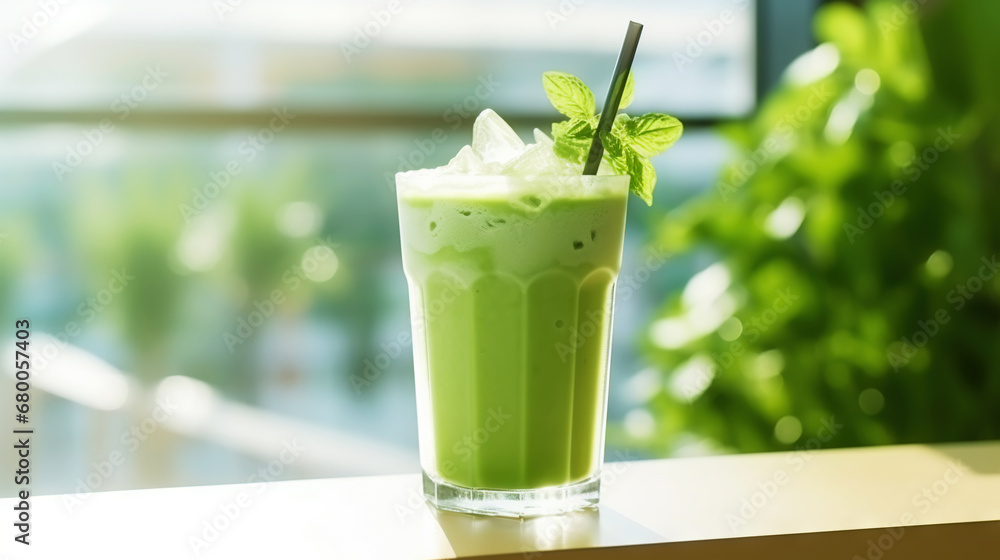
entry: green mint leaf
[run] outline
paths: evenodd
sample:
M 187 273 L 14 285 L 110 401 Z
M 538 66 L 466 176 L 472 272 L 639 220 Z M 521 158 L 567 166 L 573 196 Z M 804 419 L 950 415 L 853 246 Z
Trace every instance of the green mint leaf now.
M 589 150 L 590 142 L 577 139 L 563 138 L 555 140 L 553 148 L 554 152 L 557 156 L 576 164 L 581 164 L 586 162 L 586 155 Z
M 627 139 L 627 134 L 625 130 L 626 123 L 631 119 L 626 113 L 619 113 L 614 119 L 612 127 L 612 134 L 621 140 Z
M 588 120 L 576 118 L 553 124 L 552 133 L 554 144 L 553 150 L 557 156 L 575 163 L 585 163 L 595 131 L 592 115 Z
M 621 99 L 619 109 L 624 109 L 632 103 L 634 97 L 635 89 L 634 74 L 630 71 L 628 74 Z
M 626 143 L 640 155 L 647 157 L 658 155 L 670 147 L 682 136 L 683 126 L 679 120 L 672 116 L 660 113 L 649 113 L 640 117 L 623 120 L 621 131 Z
M 641 155 L 631 148 L 625 148 L 625 158 L 628 174 L 632 177 L 629 186 L 631 191 L 642 199 L 648 206 L 652 206 L 652 196 L 656 183 L 656 175 L 655 170 L 647 157 Z
M 601 133 L 602 144 L 604 148 L 604 158 L 611 168 L 617 174 L 627 174 L 628 170 L 625 154 L 625 151 L 629 149 L 622 141 L 622 140 L 612 133 L 606 132 Z
M 605 150 L 605 157 L 612 169 L 617 174 L 628 174 L 628 168 L 625 156 L 626 150 L 630 150 L 625 133 L 625 124 L 630 118 L 625 113 L 621 113 L 616 116 L 610 133 L 601 133 L 602 143 Z
M 624 156 L 624 152 L 625 146 L 620 138 L 615 135 L 613 132 L 602 132 L 601 135 L 602 144 L 606 155 L 610 158 L 620 158 Z
M 595 112 L 595 100 L 592 91 L 578 78 L 569 73 L 550 71 L 543 74 L 543 87 L 550 102 L 557 111 L 571 118 L 584 119 L 592 119 Z

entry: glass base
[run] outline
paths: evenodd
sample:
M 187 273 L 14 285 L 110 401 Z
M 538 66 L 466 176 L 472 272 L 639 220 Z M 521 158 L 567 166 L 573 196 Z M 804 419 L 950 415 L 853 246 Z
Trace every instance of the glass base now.
M 432 478 L 425 472 L 423 476 L 423 492 L 428 501 L 439 509 L 467 513 L 507 517 L 524 517 L 564 513 L 597 505 L 599 501 L 600 487 L 600 477 L 596 476 L 573 484 L 535 489 L 513 490 L 479 489 L 460 486 Z

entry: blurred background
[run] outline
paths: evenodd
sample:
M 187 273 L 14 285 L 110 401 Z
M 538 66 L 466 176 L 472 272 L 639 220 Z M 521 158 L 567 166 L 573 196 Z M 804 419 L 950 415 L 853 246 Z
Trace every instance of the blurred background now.
M 407 296 L 401 266 L 392 175 L 399 170 L 442 165 L 469 140 L 475 114 L 492 106 L 525 137 L 559 119 L 541 89 L 541 72 L 558 69 L 578 75 L 602 95 L 629 18 L 646 24 L 635 67 L 637 94 L 632 110 L 674 113 L 687 124 L 683 140 L 654 162 L 660 176 L 655 207 L 631 200 L 614 335 L 607 459 L 1000 438 L 1000 282 L 997 278 L 999 191 L 1000 5 L 989 0 L 826 2 L 804 0 L 454 1 L 183 0 L 167 3 L 80 0 L 73 2 L 4 1 L 0 10 L 0 323 L 5 356 L 13 353 L 14 319 L 31 320 L 34 493 L 74 493 L 82 504 L 91 491 L 417 471 L 418 464 Z M 14 402 L 11 358 L 0 364 L 1 402 Z M 14 413 L 0 417 L 0 428 L 10 430 Z

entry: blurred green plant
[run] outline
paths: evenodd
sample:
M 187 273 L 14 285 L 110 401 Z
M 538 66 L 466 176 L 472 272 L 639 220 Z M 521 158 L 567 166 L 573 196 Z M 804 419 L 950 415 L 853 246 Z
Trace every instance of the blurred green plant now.
M 692 280 L 682 294 L 666 302 L 646 341 L 647 354 L 662 373 L 660 389 L 645 404 L 656 420 L 654 433 L 631 442 L 655 454 L 677 453 L 692 440 L 719 450 L 754 451 L 789 449 L 819 434 L 825 447 L 1000 438 L 1000 367 L 995 350 L 1000 340 L 1000 278 L 994 269 L 1000 240 L 1000 126 L 999 117 L 1000 3 L 983 0 L 926 3 L 873 1 L 860 8 L 843 3 L 824 5 L 814 21 L 820 46 L 794 63 L 752 120 L 724 128 L 741 152 L 710 193 L 665 216 L 655 237 L 669 251 L 711 251 L 720 262 Z M 842 424 L 831 438 L 822 427 Z
M 52 224 L 65 222 L 66 231 L 44 248 L 35 250 L 21 240 L 45 237 L 23 226 L 10 232 L 31 232 L 0 239 L 0 254 L 0 313 L 8 312 L 7 295 L 15 291 L 19 263 L 30 257 L 45 262 L 37 255 L 65 243 L 79 259 L 62 258 L 67 269 L 77 274 L 59 286 L 66 294 L 40 322 L 40 327 L 86 347 L 95 331 L 109 332 L 117 345 L 116 365 L 150 385 L 176 371 L 203 380 L 237 398 L 253 403 L 258 398 L 264 359 L 281 360 L 280 379 L 291 384 L 309 362 L 289 360 L 266 346 L 264 331 L 315 320 L 334 326 L 347 325 L 342 334 L 348 341 L 347 356 L 336 363 L 325 363 L 318 367 L 349 390 L 349 375 L 362 372 L 366 360 L 380 352 L 377 328 L 386 311 L 378 288 L 387 258 L 399 259 L 392 246 L 399 234 L 382 225 L 395 207 L 372 193 L 366 197 L 343 197 L 358 181 L 336 166 L 337 173 L 316 163 L 320 158 L 282 157 L 234 180 L 232 186 L 187 219 L 177 208 L 201 188 L 214 162 L 199 157 L 192 151 L 164 159 L 164 165 L 143 161 L 107 170 L 97 169 L 76 174 L 68 201 Z M 330 217 L 314 219 L 296 234 L 281 228 L 287 208 L 295 202 Z M 104 289 L 115 273 L 130 279 L 127 286 L 93 311 L 77 307 Z M 65 325 L 74 323 L 82 327 L 81 333 L 65 336 Z M 308 140 L 292 137 L 288 141 L 297 147 Z M 320 245 L 328 246 L 329 252 L 316 252 Z M 190 136 L 172 137 L 179 144 Z

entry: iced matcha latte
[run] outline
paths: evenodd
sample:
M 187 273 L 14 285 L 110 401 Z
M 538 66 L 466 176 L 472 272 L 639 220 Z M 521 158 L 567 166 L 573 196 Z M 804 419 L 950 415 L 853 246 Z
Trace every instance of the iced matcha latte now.
M 603 454 L 614 290 L 621 263 L 627 197 L 635 180 L 608 160 L 596 175 L 583 174 L 582 158 L 566 157 L 559 144 L 538 129 L 527 146 L 495 112 L 487 110 L 474 123 L 473 140 L 445 167 L 399 173 L 396 178 L 403 264 L 409 286 L 418 411 L 418 429 L 425 495 L 439 508 L 502 515 L 524 515 L 565 511 L 597 503 Z
M 476 143 L 445 168 L 399 174 L 397 183 L 404 267 L 410 287 L 422 466 L 430 486 L 442 498 L 491 490 L 499 508 L 508 497 L 503 492 L 579 485 L 580 499 L 595 498 L 602 453 L 614 283 L 620 267 L 629 177 L 612 175 L 584 176 L 554 155 L 551 141 L 539 132 L 538 143 L 525 147 L 494 113 L 487 111 L 476 124 Z

